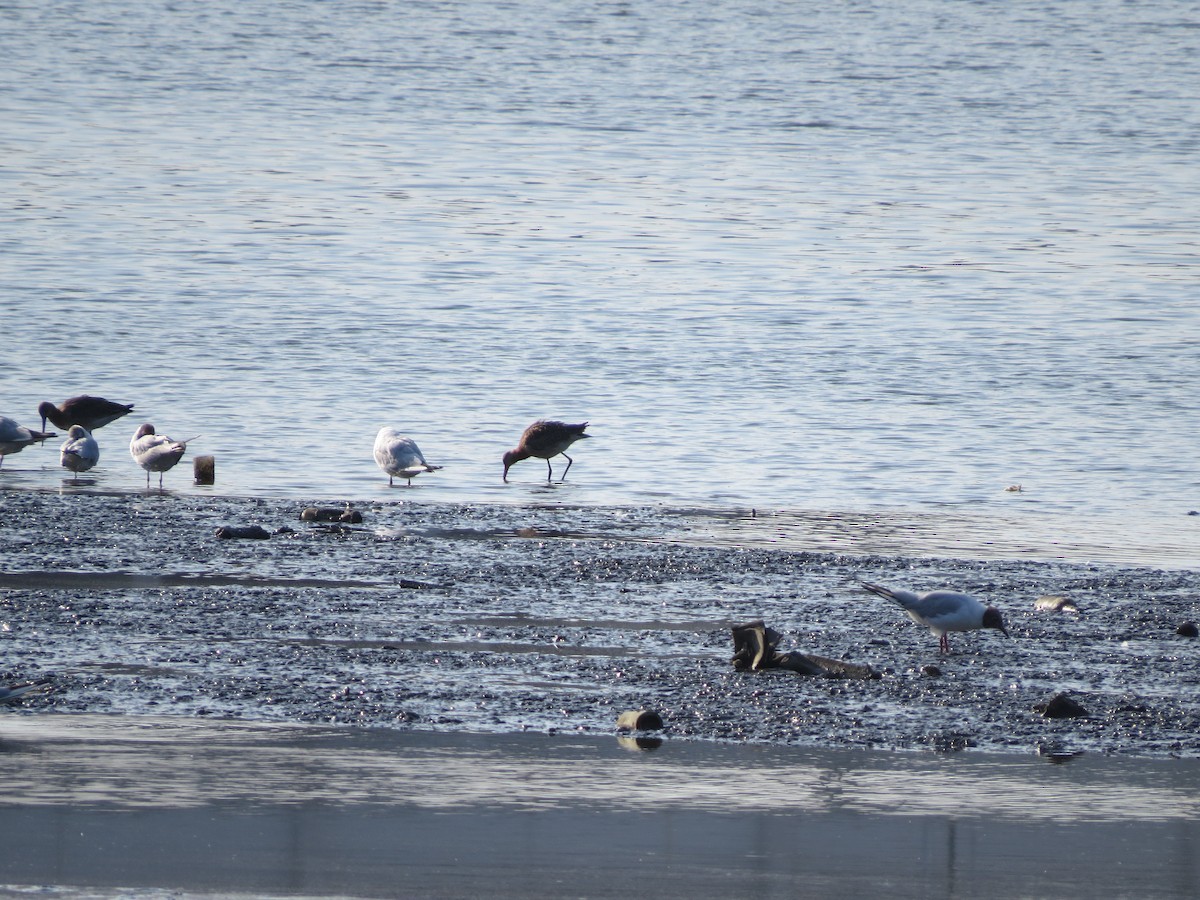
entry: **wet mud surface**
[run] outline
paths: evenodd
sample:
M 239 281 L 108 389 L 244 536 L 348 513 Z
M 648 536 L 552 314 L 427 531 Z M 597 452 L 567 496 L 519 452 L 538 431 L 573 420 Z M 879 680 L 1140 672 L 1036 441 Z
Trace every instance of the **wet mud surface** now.
M 1121 754 L 1133 756 L 1200 756 L 1200 640 L 1176 635 L 1179 623 L 1200 618 L 1200 577 L 1193 571 L 1011 559 L 982 560 L 789 550 L 754 541 L 747 518 L 723 531 L 721 521 L 694 511 L 445 505 L 403 501 L 359 505 L 361 525 L 299 521 L 304 503 L 131 494 L 8 492 L 0 494 L 0 679 L 53 678 L 51 692 L 23 697 L 5 716 L 67 711 L 505 733 L 524 731 L 611 733 L 622 711 L 653 707 L 666 722 L 665 738 L 785 744 L 811 747 Z M 951 636 L 952 655 L 939 657 L 936 637 L 858 585 L 860 580 L 919 590 L 948 586 L 975 594 L 1003 610 L 1012 639 L 994 631 Z M 865 681 L 810 678 L 789 671 L 741 672 L 731 667 L 731 626 L 758 618 L 783 635 L 779 648 L 872 666 L 882 677 Z M 1036 709 L 1064 691 L 1088 713 L 1083 717 L 1047 720 Z M 268 539 L 219 539 L 218 527 L 252 525 L 273 533 Z M 1034 601 L 1047 594 L 1069 597 L 1079 613 L 1038 610 Z

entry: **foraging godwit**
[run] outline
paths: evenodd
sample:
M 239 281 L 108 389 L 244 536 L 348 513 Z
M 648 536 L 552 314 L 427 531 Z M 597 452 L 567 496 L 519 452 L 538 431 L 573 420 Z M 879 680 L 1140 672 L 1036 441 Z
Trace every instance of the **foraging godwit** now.
M 81 425 L 90 432 L 110 423 L 132 411 L 135 404 L 120 404 L 101 397 L 82 395 L 68 399 L 57 406 L 49 401 L 42 402 L 37 410 L 42 418 L 43 430 L 47 419 L 61 429 L 68 429 L 73 425 Z
M 548 468 L 548 482 L 552 477 L 551 458 L 561 454 L 569 460 L 560 480 L 564 480 L 573 460 L 565 452 L 576 440 L 591 437 L 583 432 L 589 423 L 570 424 L 549 420 L 539 420 L 530 425 L 524 432 L 517 447 L 505 453 L 503 457 L 503 480 L 507 482 L 507 473 L 511 466 L 517 462 L 532 457 L 546 459 Z

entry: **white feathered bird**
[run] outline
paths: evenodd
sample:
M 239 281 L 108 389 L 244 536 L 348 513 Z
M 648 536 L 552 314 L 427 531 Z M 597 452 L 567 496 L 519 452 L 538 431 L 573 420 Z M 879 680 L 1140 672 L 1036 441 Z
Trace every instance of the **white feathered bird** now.
M 160 490 L 163 483 L 163 473 L 172 468 L 180 461 L 186 451 L 187 443 L 196 438 L 190 438 L 186 441 L 176 441 L 164 435 L 157 434 L 153 425 L 148 423 L 141 425 L 131 440 L 130 452 L 135 462 L 147 472 L 147 487 L 150 487 L 150 472 L 160 472 Z
M 18 684 L 0 685 L 0 703 L 12 703 L 28 693 L 36 693 L 49 690 L 51 683 L 49 678 L 34 682 L 27 682 Z
M 933 634 L 939 637 L 939 647 L 942 653 L 950 653 L 948 633 L 952 631 L 962 632 L 987 628 L 998 629 L 1008 636 L 1001 614 L 998 610 L 967 594 L 945 590 L 936 590 L 920 594 L 901 589 L 891 589 L 862 581 L 862 586 L 869 591 L 897 602 L 912 620 L 928 627 Z
M 406 478 L 410 487 L 412 478 L 422 473 L 435 471 L 444 467 L 428 464 L 416 443 L 412 440 L 403 436 L 394 428 L 384 427 L 379 431 L 374 444 L 374 458 L 378 466 L 389 475 L 389 485 L 393 484 L 393 477 Z
M 63 467 L 73 472 L 76 481 L 79 473 L 88 471 L 97 464 L 100 454 L 98 444 L 89 431 L 81 425 L 72 425 L 69 430 L 67 440 L 60 446 L 60 462 Z
M 20 425 L 14 420 L 4 416 L 0 416 L 0 466 L 3 466 L 4 456 L 19 452 L 29 445 L 49 438 L 56 437 L 56 433 L 36 431 Z

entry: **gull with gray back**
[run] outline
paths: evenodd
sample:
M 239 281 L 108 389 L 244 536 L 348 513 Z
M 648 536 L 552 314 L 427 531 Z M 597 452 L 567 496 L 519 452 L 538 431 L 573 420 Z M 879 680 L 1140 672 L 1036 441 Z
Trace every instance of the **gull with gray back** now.
M 899 604 L 912 620 L 929 628 L 932 633 L 939 638 L 939 647 L 942 653 L 950 653 L 948 632 L 955 631 L 961 632 L 988 628 L 997 629 L 1009 636 L 999 611 L 966 594 L 947 590 L 936 590 L 920 594 L 901 589 L 891 589 L 862 581 L 862 586 L 868 591 L 892 600 Z

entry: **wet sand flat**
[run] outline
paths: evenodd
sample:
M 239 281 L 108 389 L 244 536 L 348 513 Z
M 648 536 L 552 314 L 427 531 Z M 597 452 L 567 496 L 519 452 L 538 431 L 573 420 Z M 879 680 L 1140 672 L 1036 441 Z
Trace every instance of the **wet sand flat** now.
M 0 818 L 0 895 L 14 895 L 38 884 L 98 896 L 184 894 L 347 896 L 619 896 L 633 893 L 699 897 L 882 894 L 901 897 L 1006 896 L 1102 896 L 1189 897 L 1199 890 L 1200 770 L 1194 761 L 1134 761 L 1081 757 L 1059 766 L 1034 757 L 876 753 L 665 741 L 656 750 L 637 749 L 611 736 L 490 735 L 246 724 L 148 717 L 16 713 L 0 721 L 0 761 L 6 786 Z
M 340 530 L 300 522 L 298 503 L 150 494 L 2 493 L 0 680 L 45 679 L 49 688 L 0 711 L 2 891 L 81 895 L 529 896 L 882 894 L 904 896 L 1195 896 L 1200 742 L 1200 642 L 1175 634 L 1180 620 L 1197 618 L 1200 578 L 1191 570 L 973 551 L 959 557 L 935 554 L 929 536 L 945 528 L 943 548 L 954 543 L 955 523 L 927 521 L 912 552 L 879 554 L 875 540 L 838 553 L 769 540 L 772 524 L 678 511 L 389 502 L 362 506 L 363 524 Z M 938 656 L 936 638 L 860 587 L 863 580 L 916 588 L 955 585 L 1003 608 L 1010 633 L 955 635 L 951 656 Z M 733 669 L 730 626 L 764 618 L 790 649 L 871 666 L 880 677 L 862 682 Z M 614 733 L 620 711 L 654 707 L 667 723 L 657 750 L 631 748 Z M 1038 705 L 1065 691 L 1087 710 L 1082 718 L 1045 719 Z M 259 524 L 269 540 L 221 540 L 218 527 Z M 1079 613 L 1048 613 L 1034 604 L 1043 595 L 1069 596 Z
M 73 713 L 117 713 L 501 733 L 518 731 L 610 733 L 621 710 L 651 707 L 661 712 L 671 737 L 846 749 L 1099 753 L 1152 757 L 1200 757 L 1200 641 L 1175 634 L 1179 622 L 1200 619 L 1200 578 L 1195 571 L 1040 558 L 989 558 L 980 544 L 960 558 L 932 554 L 929 533 L 943 531 L 946 548 L 959 533 L 955 520 L 926 521 L 912 553 L 879 555 L 872 540 L 843 554 L 766 542 L 773 526 L 682 511 L 393 502 L 361 505 L 363 524 L 337 530 L 299 520 L 302 503 L 142 494 L 4 492 L 0 583 L 1 679 L 51 678 L 54 691 L 25 700 L 26 708 Z M 890 602 L 865 592 L 862 581 L 920 590 L 954 586 L 1002 609 L 1011 638 L 994 631 L 953 636 L 951 656 L 939 656 L 936 639 Z M 881 677 L 867 682 L 806 678 L 787 672 L 740 673 L 731 666 L 731 625 L 760 618 L 783 636 L 779 648 L 872 667 Z M 1074 698 L 1088 715 L 1071 719 L 1045 719 L 1037 709 L 1062 692 Z M 257 525 L 274 536 L 261 541 L 217 538 L 223 525 Z M 1044 595 L 1068 597 L 1078 613 L 1047 613 L 1035 604 Z

